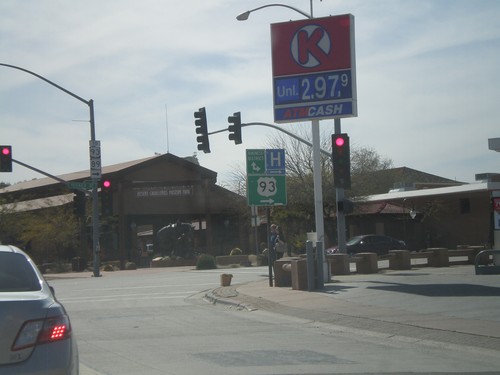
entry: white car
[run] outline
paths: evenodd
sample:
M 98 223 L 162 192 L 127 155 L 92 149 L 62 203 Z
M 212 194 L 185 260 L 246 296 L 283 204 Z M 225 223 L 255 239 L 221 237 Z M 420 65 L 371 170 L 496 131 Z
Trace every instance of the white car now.
M 17 247 L 6 245 L 0 245 L 0 375 L 36 374 L 65 375 L 77 375 L 79 371 L 79 362 L 77 346 L 72 330 L 69 318 L 64 307 L 56 299 L 53 291 L 28 255 Z

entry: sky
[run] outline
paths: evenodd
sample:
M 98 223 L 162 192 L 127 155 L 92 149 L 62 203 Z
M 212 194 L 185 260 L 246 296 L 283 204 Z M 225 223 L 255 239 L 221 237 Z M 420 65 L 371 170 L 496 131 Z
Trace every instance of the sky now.
M 278 131 L 267 127 L 249 126 L 242 129 L 243 144 L 235 145 L 226 132 L 210 135 L 211 153 L 198 152 L 193 113 L 201 107 L 206 107 L 209 132 L 228 127 L 227 117 L 239 110 L 243 123 L 258 122 L 273 123 L 273 111 L 270 24 L 305 19 L 301 14 L 285 7 L 269 7 L 253 12 L 247 21 L 236 21 L 237 14 L 272 2 L 236 0 L 196 0 L 184 1 L 162 0 L 1 0 L 0 5 L 0 63 L 18 66 L 36 73 L 86 100 L 94 101 L 96 139 L 101 142 L 102 165 L 110 165 L 169 152 L 180 157 L 197 155 L 200 165 L 218 172 L 218 182 L 225 185 L 235 168 L 244 170 L 246 149 L 265 149 Z M 500 153 L 488 149 L 488 139 L 500 137 L 500 0 L 312 0 L 313 17 L 354 14 L 358 116 L 341 120 L 342 131 L 349 134 L 352 147 L 367 147 L 392 160 L 395 167 L 406 167 L 458 181 L 474 182 L 476 173 L 500 173 Z M 0 145 L 12 145 L 14 159 L 54 175 L 89 169 L 89 106 L 28 73 L 0 65 Z M 0 182 L 14 183 L 45 176 L 14 163 L 13 173 L 1 173 Z M 311 127 L 310 121 L 278 125 L 293 133 L 308 132 Z M 286 4 L 311 14 L 310 0 L 287 0 Z M 321 120 L 320 125 L 322 138 L 334 132 L 333 120 Z

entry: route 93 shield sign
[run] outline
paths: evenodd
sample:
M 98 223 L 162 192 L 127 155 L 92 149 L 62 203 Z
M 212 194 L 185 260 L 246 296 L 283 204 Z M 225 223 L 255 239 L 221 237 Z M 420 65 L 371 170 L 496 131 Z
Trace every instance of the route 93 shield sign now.
M 286 193 L 285 149 L 246 149 L 247 173 L 247 196 L 248 204 L 252 206 L 263 206 L 286 205 L 287 198 Z

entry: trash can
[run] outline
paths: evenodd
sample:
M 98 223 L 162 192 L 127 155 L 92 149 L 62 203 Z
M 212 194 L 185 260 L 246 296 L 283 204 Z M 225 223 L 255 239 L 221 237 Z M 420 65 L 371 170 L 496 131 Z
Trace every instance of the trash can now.
M 221 281 L 221 286 L 230 286 L 231 282 L 231 280 L 233 276 L 232 274 L 222 274 L 220 275 Z

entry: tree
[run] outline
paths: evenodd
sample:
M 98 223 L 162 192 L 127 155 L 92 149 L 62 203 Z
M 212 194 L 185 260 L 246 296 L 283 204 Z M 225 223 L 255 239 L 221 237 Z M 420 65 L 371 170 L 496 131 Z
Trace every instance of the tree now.
M 388 191 L 383 191 L 387 185 L 387 181 L 384 175 L 375 173 L 380 171 L 389 169 L 393 167 L 393 163 L 391 159 L 382 157 L 373 148 L 367 147 L 360 147 L 351 150 L 351 172 L 352 188 L 349 195 L 352 196 L 360 197 L 372 194 L 382 193 Z
M 313 165 L 313 159 L 311 147 L 283 133 L 276 133 L 268 142 L 264 148 L 273 149 L 286 149 L 287 197 L 287 206 L 283 207 L 277 206 L 272 208 L 272 220 L 283 226 L 286 233 L 287 242 L 298 249 L 304 248 L 305 232 L 314 232 L 315 228 Z M 379 155 L 376 151 L 370 148 L 351 146 L 351 163 L 352 189 L 346 191 L 346 196 L 364 196 L 370 194 L 370 189 L 378 185 L 373 177 L 368 181 L 366 176 L 376 171 L 392 167 L 392 161 Z M 332 242 L 335 237 L 336 229 L 334 222 L 334 214 L 336 210 L 336 191 L 333 184 L 333 167 L 331 158 L 321 153 L 321 164 L 323 199 L 323 211 L 326 235 Z M 235 168 L 230 185 L 238 192 L 243 193 L 246 186 L 244 168 Z M 323 132 L 321 146 L 322 150 L 331 150 L 331 133 Z M 297 134 L 302 138 L 311 142 L 309 128 L 305 128 Z
M 3 243 L 13 244 L 22 248 L 28 252 L 34 259 L 37 263 L 44 262 L 51 262 L 61 260 L 66 261 L 75 255 L 75 250 L 78 249 L 79 239 L 79 233 L 78 220 L 73 213 L 73 209 L 71 204 L 42 209 L 16 210 L 17 203 L 8 205 L 4 205 L 1 211 L 0 232 L 0 238 Z

